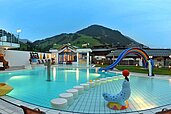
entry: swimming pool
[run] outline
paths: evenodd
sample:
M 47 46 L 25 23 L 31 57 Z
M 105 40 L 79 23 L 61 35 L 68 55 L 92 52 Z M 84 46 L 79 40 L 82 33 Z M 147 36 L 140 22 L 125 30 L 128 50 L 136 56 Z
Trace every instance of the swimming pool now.
M 134 76 L 130 76 L 131 94 L 131 95 L 128 101 L 129 101 L 129 108 L 124 110 L 119 111 L 115 110 L 112 110 L 106 107 L 107 103 L 102 96 L 102 93 L 105 92 L 115 95 L 120 92 L 122 83 L 124 80 L 123 78 L 119 78 L 116 80 L 111 81 L 96 87 L 88 91 L 84 94 L 77 100 L 74 102 L 75 103 L 66 110 L 71 111 L 83 113 L 93 113 L 99 114 L 99 113 L 103 114 L 108 113 L 129 113 L 138 112 L 144 110 L 146 110 L 159 107 L 166 105 L 171 104 L 171 82 L 168 80 L 154 78 L 142 77 Z
M 87 82 L 91 80 L 95 79 L 100 76 L 104 77 L 105 74 L 99 74 L 97 73 L 97 69 L 81 68 L 66 68 L 52 67 L 51 76 L 51 80 L 53 81 L 45 81 L 47 80 L 47 76 L 46 67 L 36 67 L 31 70 L 15 71 L 16 72 L 1 73 L 0 76 L 0 82 L 5 82 L 14 88 L 15 89 L 8 94 L 8 95 L 21 100 L 38 105 L 46 107 L 51 107 L 50 104 L 50 100 L 54 98 L 58 97 L 59 94 L 64 92 L 68 89 L 70 89 L 79 84 Z M 118 74 L 112 73 L 111 76 L 117 75 Z
M 46 81 L 46 70 L 43 66 L 32 70 L 28 70 L 20 71 L 5 73 L 0 74 L 0 82 L 5 82 L 14 87 L 14 90 L 10 93 L 8 95 L 21 100 L 38 105 L 45 107 L 51 108 L 50 104 L 50 100 L 59 96 L 57 95 L 66 91 L 65 90 L 69 89 L 76 85 L 87 82 L 87 81 L 95 79 L 100 76 L 100 77 L 104 77 L 105 73 L 100 74 L 96 73 L 98 69 L 80 68 L 64 68 L 52 67 L 52 81 L 50 82 Z M 130 108 L 122 111 L 117 111 L 111 110 L 106 107 L 107 102 L 103 100 L 102 93 L 104 92 L 116 94 L 120 91 L 123 80 L 123 78 L 102 84 L 93 88 L 81 95 L 75 100 L 73 104 L 66 109 L 67 111 L 85 113 L 107 113 L 130 112 L 150 109 L 152 108 L 159 107 L 164 105 L 171 104 L 171 82 L 168 80 L 159 79 L 155 78 L 150 78 L 134 76 L 130 76 L 131 92 L 132 90 L 131 96 L 129 100 L 129 104 Z M 118 75 L 116 74 L 108 73 L 106 76 Z

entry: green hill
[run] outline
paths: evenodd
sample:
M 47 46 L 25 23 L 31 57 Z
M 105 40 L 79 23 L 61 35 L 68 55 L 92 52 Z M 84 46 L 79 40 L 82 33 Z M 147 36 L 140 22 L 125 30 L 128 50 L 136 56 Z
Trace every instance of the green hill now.
M 129 37 L 128 37 L 124 35 L 120 32 L 116 30 L 114 30 L 98 25 L 92 25 L 79 31 L 75 33 L 71 33 L 67 34 L 65 33 L 40 40 L 38 40 L 34 42 L 31 44 L 29 43 L 27 47 L 30 47 L 29 50 L 40 51 L 47 51 L 51 48 L 57 48 L 64 44 L 70 43 L 71 44 L 78 47 L 82 48 L 82 45 L 86 44 L 90 44 L 85 47 L 93 48 L 91 47 L 104 44 L 111 44 L 113 48 L 114 47 L 144 47 L 144 45 L 137 42 Z M 26 47 L 25 45 L 24 47 Z M 25 50 L 27 50 L 26 48 Z
M 82 44 L 90 43 L 89 44 L 88 48 L 89 46 L 90 48 L 96 45 L 100 45 L 101 44 L 99 40 L 90 36 L 74 33 L 74 34 L 69 33 L 71 34 L 63 34 L 54 36 L 46 39 L 40 40 L 33 42 L 33 46 L 35 47 L 35 51 L 47 51 L 51 48 L 57 48 L 63 45 L 64 44 L 70 43 L 71 44 L 78 47 L 82 47 Z
M 104 27 L 99 25 L 92 25 L 88 27 L 77 32 L 75 33 L 82 34 L 94 37 L 98 39 L 99 39 L 100 43 L 104 44 L 105 43 L 114 45 L 112 46 L 117 46 L 119 45 L 121 47 L 126 47 L 130 45 L 131 44 L 133 44 L 137 46 L 137 48 L 140 44 L 141 46 L 141 44 L 132 39 L 128 37 L 123 35 L 122 33 L 117 30 L 113 30 L 109 28 Z

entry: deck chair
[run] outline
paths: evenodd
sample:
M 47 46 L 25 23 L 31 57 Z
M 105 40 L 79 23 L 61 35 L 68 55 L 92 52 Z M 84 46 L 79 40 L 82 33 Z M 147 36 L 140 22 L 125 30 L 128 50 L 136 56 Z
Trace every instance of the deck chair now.
M 40 60 L 38 58 L 38 64 L 42 64 Z
M 25 114 L 47 114 L 45 112 L 41 111 L 39 111 L 41 110 L 37 108 L 33 109 L 26 107 L 21 105 L 21 106 L 18 105 L 6 100 L 2 98 L 0 98 L 0 100 L 4 101 L 19 108 L 22 108 L 24 113 Z M 0 114 L 1 114 L 1 113 L 0 112 Z
M 42 60 L 42 64 L 44 64 L 45 63 L 43 59 Z
M 171 109 L 169 109 L 163 108 L 162 111 L 154 113 L 157 114 L 171 114 Z
M 37 108 L 33 109 L 23 106 L 19 106 L 23 109 L 24 113 L 25 114 L 47 114 L 45 112 L 41 111 L 39 111 L 41 110 Z
M 3 66 L 3 62 L 0 62 L 0 70 L 5 70 L 5 67 Z

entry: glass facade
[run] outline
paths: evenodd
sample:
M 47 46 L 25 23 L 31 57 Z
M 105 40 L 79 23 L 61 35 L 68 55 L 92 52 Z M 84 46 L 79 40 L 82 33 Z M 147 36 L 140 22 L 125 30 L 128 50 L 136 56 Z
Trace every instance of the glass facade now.
M 10 46 L 15 47 L 19 47 L 19 40 L 16 35 L 13 34 L 6 31 L 2 29 L 0 29 L 0 46 L 4 46 L 5 48 L 5 46 L 10 47 Z
M 60 53 L 59 54 L 59 63 L 68 62 L 69 61 L 74 62 L 78 61 L 75 59 L 77 59 L 76 56 L 76 52 L 75 54 L 72 50 L 67 49 L 65 50 Z

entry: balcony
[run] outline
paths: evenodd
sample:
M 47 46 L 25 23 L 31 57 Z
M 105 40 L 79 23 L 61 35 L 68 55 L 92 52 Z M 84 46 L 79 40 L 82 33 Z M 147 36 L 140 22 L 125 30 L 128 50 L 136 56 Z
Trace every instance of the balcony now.
M 19 48 L 20 46 L 20 44 L 8 42 L 4 42 L 0 41 L 0 48 Z
M 20 45 L 17 38 L 15 37 L 9 37 L 4 36 L 0 37 L 0 48 L 7 48 L 5 49 L 12 48 L 19 48 L 20 46 Z

